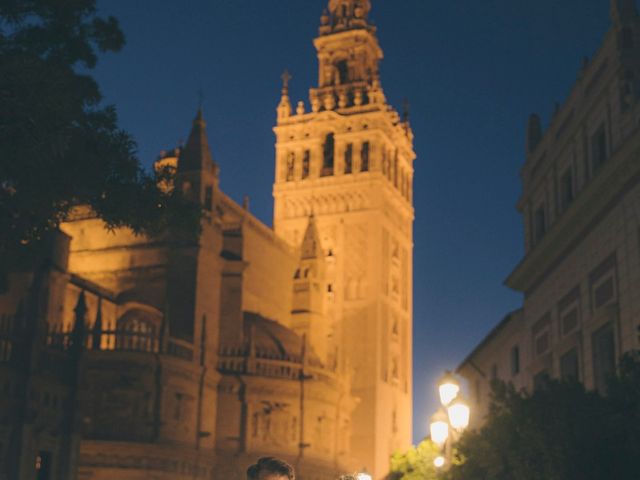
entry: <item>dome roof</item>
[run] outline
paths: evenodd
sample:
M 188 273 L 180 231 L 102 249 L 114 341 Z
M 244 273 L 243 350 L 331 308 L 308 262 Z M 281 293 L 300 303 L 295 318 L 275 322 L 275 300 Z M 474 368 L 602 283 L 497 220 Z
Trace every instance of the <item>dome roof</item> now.
M 286 359 L 299 360 L 302 354 L 303 348 L 303 341 L 301 336 L 285 326 L 275 321 L 267 319 L 255 313 L 249 312 L 244 312 L 244 332 L 245 338 L 253 343 L 257 355 L 264 357 L 272 357 Z M 317 356 L 307 344 L 306 356 L 309 363 L 318 365 L 321 363 Z

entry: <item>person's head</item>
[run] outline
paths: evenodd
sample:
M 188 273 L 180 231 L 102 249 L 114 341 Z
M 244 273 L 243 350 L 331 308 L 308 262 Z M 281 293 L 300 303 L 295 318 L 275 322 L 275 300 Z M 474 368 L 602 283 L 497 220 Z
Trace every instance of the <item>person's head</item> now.
M 258 459 L 257 463 L 250 466 L 247 470 L 247 480 L 295 480 L 295 474 L 292 466 L 283 461 L 273 457 L 263 457 Z

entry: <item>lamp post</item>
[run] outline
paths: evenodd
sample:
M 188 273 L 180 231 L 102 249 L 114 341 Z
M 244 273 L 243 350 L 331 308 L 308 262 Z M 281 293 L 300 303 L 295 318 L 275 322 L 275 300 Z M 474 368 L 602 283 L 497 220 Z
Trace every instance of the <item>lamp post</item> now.
M 458 440 L 461 433 L 468 427 L 470 418 L 470 409 L 467 403 L 463 399 L 460 393 L 460 386 L 456 378 L 451 372 L 447 371 L 438 383 L 438 391 L 441 404 L 441 408 L 432 416 L 430 424 L 430 430 L 431 440 L 435 443 L 443 450 L 443 454 L 435 458 L 434 465 L 438 468 L 450 468 L 452 460 L 452 445 Z

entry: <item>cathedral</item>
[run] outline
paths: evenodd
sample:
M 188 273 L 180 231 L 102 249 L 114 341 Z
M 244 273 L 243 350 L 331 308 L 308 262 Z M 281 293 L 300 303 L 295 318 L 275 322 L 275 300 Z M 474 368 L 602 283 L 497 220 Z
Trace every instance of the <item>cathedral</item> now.
M 327 480 L 365 468 L 376 480 L 387 476 L 391 453 L 410 446 L 412 409 L 412 321 L 413 135 L 408 121 L 387 103 L 378 70 L 383 54 L 370 20 L 370 0 L 330 0 L 314 43 L 318 59 L 318 85 L 310 88 L 308 101 L 291 102 L 286 73 L 277 110 L 273 228 L 266 225 L 225 194 L 219 184 L 219 169 L 211 154 L 202 111 L 198 111 L 185 146 L 161 155 L 155 168 L 175 168 L 175 181 L 161 188 L 174 188 L 199 201 L 205 211 L 198 238 L 136 236 L 126 228 L 108 231 L 91 210 L 80 207 L 47 242 L 47 248 L 25 268 L 11 274 L 0 299 L 0 480 L 214 479 L 243 478 L 247 466 L 260 456 L 275 455 L 293 464 L 300 480 Z

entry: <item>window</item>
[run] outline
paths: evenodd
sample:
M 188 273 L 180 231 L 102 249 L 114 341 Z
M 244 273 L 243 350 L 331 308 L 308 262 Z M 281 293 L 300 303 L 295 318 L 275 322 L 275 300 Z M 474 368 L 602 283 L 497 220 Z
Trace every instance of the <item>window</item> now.
M 545 210 L 544 205 L 541 205 L 536 211 L 534 215 L 534 238 L 536 244 L 542 239 L 546 232 L 546 223 Z
M 52 457 L 50 452 L 46 451 L 40 451 L 36 457 L 35 464 L 36 480 L 50 480 L 52 471 Z
M 595 287 L 593 292 L 594 298 L 594 308 L 600 308 L 610 302 L 614 297 L 614 288 L 613 277 L 608 277 L 608 278 L 596 287 Z
M 560 204 L 562 211 L 565 211 L 572 202 L 574 198 L 573 183 L 573 177 L 571 169 L 568 169 L 562 176 L 560 180 Z
M 510 357 L 511 368 L 511 372 L 512 376 L 519 374 L 520 370 L 520 355 L 519 346 L 515 345 L 517 346 L 512 347 Z
M 157 352 L 159 346 L 158 327 L 157 322 L 145 312 L 137 310 L 131 310 L 123 315 L 117 324 L 116 339 L 116 350 L 122 350 L 144 352 Z
M 369 159 L 370 147 L 370 143 L 367 141 L 362 144 L 361 155 L 361 172 L 365 172 L 369 170 Z
M 302 166 L 302 179 L 305 179 L 309 177 L 310 165 L 310 150 L 305 150 L 304 152 Z
M 295 153 L 291 151 L 288 155 L 287 160 L 287 166 L 286 181 L 291 181 L 294 179 L 295 157 Z
M 592 169 L 594 172 L 600 168 L 604 164 L 607 159 L 607 141 L 605 129 L 604 124 L 599 127 L 599 129 L 592 135 Z
M 399 334 L 399 321 L 397 316 L 395 314 L 393 317 L 392 333 L 396 338 Z
M 578 326 L 578 312 L 577 308 L 573 308 L 562 315 L 561 320 L 561 335 L 565 336 L 575 331 Z
M 353 169 L 353 144 L 349 143 L 346 147 L 345 153 L 344 156 L 345 165 L 344 174 L 348 174 L 352 173 Z
M 550 325 L 551 327 L 550 315 L 547 314 L 532 326 L 533 348 L 535 356 L 540 356 L 546 353 L 550 349 L 551 337 Z
M 560 357 L 560 373 L 561 379 L 566 380 L 579 380 L 579 361 L 578 352 L 576 348 L 570 350 Z
M 590 282 L 591 304 L 592 310 L 597 310 L 606 306 L 616 301 L 617 294 L 616 283 L 616 259 L 615 255 L 611 255 L 596 268 L 590 275 Z
M 576 286 L 569 291 L 558 303 L 559 333 L 561 338 L 573 333 L 578 327 L 580 322 L 580 286 Z
M 339 84 L 343 84 L 348 83 L 349 79 L 349 73 L 348 64 L 346 60 L 341 60 L 336 63 L 336 67 L 338 74 Z
M 323 148 L 323 167 L 321 173 L 322 176 L 328 176 L 333 175 L 334 163 L 334 156 L 335 142 L 334 135 L 335 134 L 331 133 L 326 136 L 325 142 Z
M 604 393 L 606 389 L 608 378 L 615 373 L 615 347 L 614 330 L 610 323 L 597 330 L 592 336 L 593 369 L 594 373 L 594 386 L 599 392 Z
M 397 381 L 399 378 L 399 363 L 398 359 L 395 355 L 392 359 L 392 370 L 391 375 L 392 379 Z

